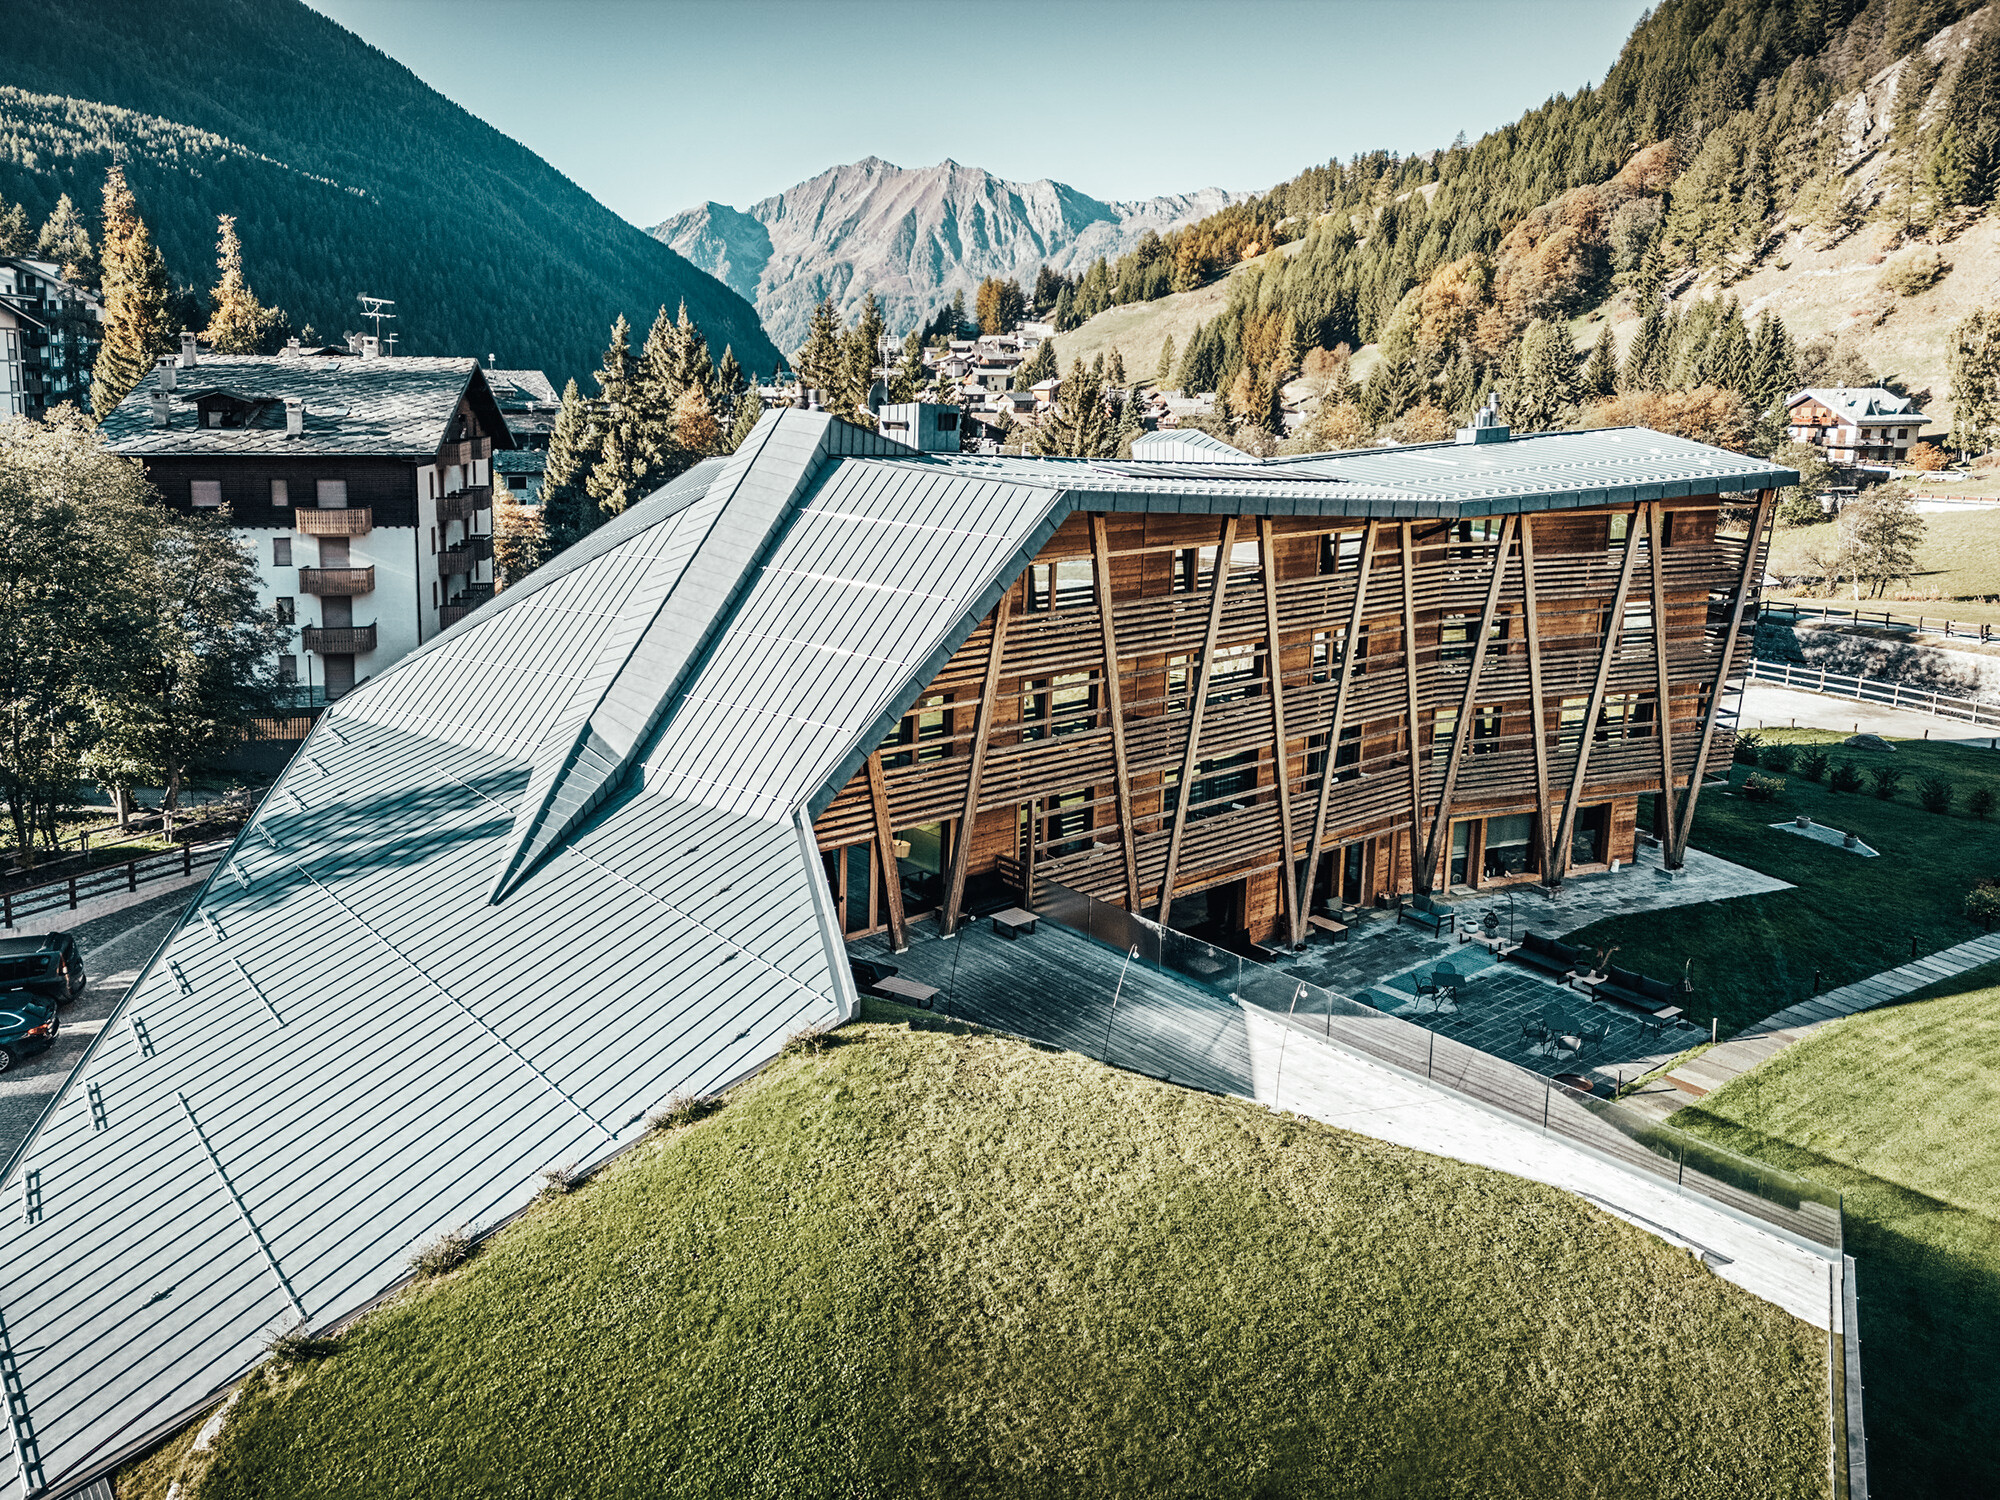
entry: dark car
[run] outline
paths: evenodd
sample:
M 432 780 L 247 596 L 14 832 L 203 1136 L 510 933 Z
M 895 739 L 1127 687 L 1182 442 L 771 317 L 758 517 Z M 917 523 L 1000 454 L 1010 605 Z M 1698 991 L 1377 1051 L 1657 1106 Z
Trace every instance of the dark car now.
M 56 1003 L 19 990 L 0 997 L 0 1074 L 10 1070 L 17 1062 L 52 1045 L 61 1029 Z
M 73 938 L 67 932 L 0 938 L 0 1006 L 12 1004 L 22 990 L 38 1000 L 67 1004 L 83 993 L 86 979 L 83 963 Z

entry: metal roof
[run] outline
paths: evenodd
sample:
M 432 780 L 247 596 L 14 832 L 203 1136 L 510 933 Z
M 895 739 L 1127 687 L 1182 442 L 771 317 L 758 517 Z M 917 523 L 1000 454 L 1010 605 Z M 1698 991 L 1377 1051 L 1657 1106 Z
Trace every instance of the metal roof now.
M 130 457 L 263 455 L 291 457 L 358 456 L 428 459 L 436 455 L 462 397 L 487 404 L 497 446 L 505 429 L 475 360 L 467 358 L 303 358 L 292 356 L 204 356 L 193 366 L 175 370 L 176 390 L 169 395 L 171 426 L 153 426 L 153 397 L 161 376 L 156 368 L 102 421 L 101 432 L 110 450 Z M 247 427 L 201 427 L 191 397 L 216 388 L 267 404 Z M 304 431 L 300 438 L 287 437 L 284 401 L 290 397 L 304 401 Z
M 702 463 L 327 710 L 220 870 L 103 1028 L 0 1183 L 0 1260 L 55 1269 L 0 1288 L 0 1362 L 18 1376 L 10 1443 L 0 1453 L 0 1500 L 44 1483 L 60 1494 L 186 1418 L 259 1359 L 268 1332 L 302 1318 L 318 1328 L 352 1315 L 400 1281 L 412 1250 L 447 1228 L 498 1223 L 532 1199 L 542 1167 L 598 1161 L 640 1135 L 646 1114 L 677 1094 L 715 1090 L 765 1061 L 800 1027 L 851 1016 L 856 1002 L 810 824 L 1063 520 L 1091 505 L 1223 513 L 1280 506 L 1346 517 L 1357 503 L 1472 509 L 1503 485 L 1522 506 L 1587 492 L 1603 500 L 1649 486 L 1780 481 L 1780 470 L 1649 433 L 1526 440 L 1445 455 L 1507 460 L 1469 475 L 1411 449 L 1252 465 L 1156 465 L 925 456 L 820 412 L 770 412 L 736 455 Z

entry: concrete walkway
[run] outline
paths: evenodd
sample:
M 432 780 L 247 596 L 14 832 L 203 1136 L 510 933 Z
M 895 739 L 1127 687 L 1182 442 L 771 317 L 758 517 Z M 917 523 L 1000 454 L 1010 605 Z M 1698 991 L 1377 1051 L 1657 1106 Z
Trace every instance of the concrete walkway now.
M 1718 1275 L 1821 1330 L 1827 1329 L 1837 1257 L 1810 1249 L 1572 1144 L 1487 1110 L 1446 1091 L 1338 1049 L 1279 1017 L 1247 1005 L 1244 1009 L 1256 1101 L 1379 1139 L 1521 1176 L 1576 1194 L 1604 1210 L 1702 1258 Z
M 1814 727 L 1850 734 L 1858 731 L 1892 737 L 1959 743 L 1978 748 L 1993 748 L 1996 737 L 1991 727 L 1977 728 L 1967 723 L 1840 697 L 1755 683 L 1746 689 L 1736 723 L 1740 730 L 1756 731 L 1763 728 Z
M 1785 1008 L 1685 1063 L 1624 1101 L 1631 1109 L 1658 1121 L 1742 1074 L 1828 1022 L 1896 1000 L 1925 987 L 2000 960 L 2000 935 L 1991 933 Z

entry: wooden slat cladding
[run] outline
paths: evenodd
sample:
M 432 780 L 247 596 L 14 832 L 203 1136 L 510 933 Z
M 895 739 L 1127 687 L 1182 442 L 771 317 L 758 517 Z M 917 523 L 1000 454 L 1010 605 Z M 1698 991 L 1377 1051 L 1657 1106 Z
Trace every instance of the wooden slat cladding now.
M 1741 649 L 1740 603 L 1757 547 L 1715 530 L 1716 500 L 1700 499 L 1472 522 L 1371 523 L 1367 520 L 1099 513 L 1070 515 L 1008 594 L 998 657 L 989 615 L 929 684 L 881 752 L 882 790 L 894 830 L 950 825 L 952 909 L 965 879 L 1026 868 L 1129 906 L 1152 907 L 1227 881 L 1246 881 L 1245 925 L 1255 937 L 1297 941 L 1325 851 L 1370 838 L 1373 888 L 1431 884 L 1459 819 L 1533 813 L 1538 866 L 1561 878 L 1577 809 L 1614 803 L 1609 827 L 1619 857 L 1630 857 L 1632 800 L 1672 779 L 1684 788 L 1708 738 L 1704 710 Z M 882 839 L 867 776 L 858 776 L 816 821 L 823 849 Z

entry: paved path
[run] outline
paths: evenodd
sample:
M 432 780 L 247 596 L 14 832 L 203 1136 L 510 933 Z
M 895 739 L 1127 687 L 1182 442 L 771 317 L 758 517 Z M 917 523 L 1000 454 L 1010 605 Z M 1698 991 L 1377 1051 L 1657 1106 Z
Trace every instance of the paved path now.
M 1829 1324 L 1829 1285 L 1838 1259 L 1802 1246 L 1569 1143 L 1494 1113 L 1436 1087 L 1347 1053 L 1256 1007 L 1244 1006 L 1255 1099 L 1274 1109 L 1285 1109 L 1358 1133 L 1534 1180 L 1580 1195 L 1599 1207 L 1701 1257 L 1718 1275 L 1822 1330 Z
M 1976 728 L 1968 723 L 1839 697 L 1755 683 L 1746 689 L 1737 723 L 1740 729 L 1811 727 L 1850 733 L 1867 731 L 1889 737 L 1963 743 L 1975 747 L 1993 748 L 1997 739 L 1992 727 Z
M 1625 1101 L 1630 1108 L 1659 1120 L 1737 1077 L 1828 1022 L 1893 1001 L 1922 988 L 2000 959 L 2000 932 L 1971 940 L 1799 1003 L 1771 1015 L 1731 1039 L 1686 1062 Z

